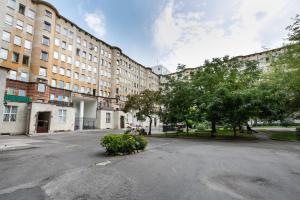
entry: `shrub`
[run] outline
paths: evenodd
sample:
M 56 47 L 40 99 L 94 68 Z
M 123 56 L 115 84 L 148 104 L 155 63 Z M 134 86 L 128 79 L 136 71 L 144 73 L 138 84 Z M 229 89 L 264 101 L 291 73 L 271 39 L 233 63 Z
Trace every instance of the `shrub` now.
M 296 132 L 299 133 L 300 133 L 300 126 L 297 126 L 296 128 Z
M 141 135 L 147 135 L 147 134 L 144 128 L 140 128 L 142 129 L 137 129 L 137 130 L 140 136 Z
M 124 133 L 125 134 L 130 134 L 131 133 L 131 129 L 129 128 L 125 130 Z
M 136 149 L 139 150 L 144 150 L 146 147 L 148 143 L 146 139 L 142 136 L 134 136 L 136 144 Z
M 118 134 L 108 134 L 101 139 L 101 145 L 106 148 L 107 153 L 111 155 L 126 154 L 130 154 L 140 150 L 144 150 L 147 145 L 147 141 L 145 140 L 143 136 L 136 136 L 129 134 L 120 135 Z

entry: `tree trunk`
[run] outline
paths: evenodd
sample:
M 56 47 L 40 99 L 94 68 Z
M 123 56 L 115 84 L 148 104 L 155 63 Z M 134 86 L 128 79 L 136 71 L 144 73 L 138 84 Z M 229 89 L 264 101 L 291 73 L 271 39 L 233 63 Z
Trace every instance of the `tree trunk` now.
M 149 130 L 148 135 L 151 135 L 152 122 L 152 118 L 149 116 L 148 116 L 150 120 L 149 125 Z
M 243 128 L 240 121 L 238 125 L 239 129 L 239 133 L 243 133 L 244 131 L 243 132 Z
M 237 134 L 235 133 L 237 133 L 236 128 L 236 126 L 234 124 L 233 127 L 234 136 L 235 138 Z
M 216 135 L 216 122 L 213 120 L 212 119 L 211 125 L 211 129 L 212 129 L 211 133 L 211 137 L 215 137 Z
M 188 121 L 184 121 L 186 122 L 186 133 L 189 133 Z

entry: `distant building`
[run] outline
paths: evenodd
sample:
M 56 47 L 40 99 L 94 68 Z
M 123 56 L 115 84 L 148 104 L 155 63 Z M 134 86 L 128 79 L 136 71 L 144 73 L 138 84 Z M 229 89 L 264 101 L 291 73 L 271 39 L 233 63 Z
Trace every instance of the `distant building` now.
M 158 75 L 167 75 L 171 73 L 167 68 L 162 65 L 159 65 L 151 67 L 153 72 Z

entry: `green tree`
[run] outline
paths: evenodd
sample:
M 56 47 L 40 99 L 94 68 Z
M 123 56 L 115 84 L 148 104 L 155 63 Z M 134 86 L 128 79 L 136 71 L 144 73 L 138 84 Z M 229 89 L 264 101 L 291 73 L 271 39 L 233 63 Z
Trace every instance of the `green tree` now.
M 288 45 L 284 49 L 284 53 L 274 59 L 271 65 L 271 70 L 268 74 L 268 80 L 271 84 L 276 85 L 278 89 L 285 92 L 289 100 L 284 108 L 290 113 L 300 112 L 300 16 L 296 15 L 293 23 L 286 28 L 289 30 L 289 41 Z
M 158 106 L 160 95 L 159 91 L 144 90 L 144 91 L 139 94 L 129 95 L 128 94 L 128 99 L 125 104 L 123 111 L 126 113 L 132 110 L 136 111 L 136 115 L 137 119 L 143 121 L 147 118 L 149 119 L 149 130 L 148 134 L 151 135 L 152 123 L 152 116 L 159 113 L 159 109 Z
M 193 119 L 194 107 L 193 109 L 194 101 L 194 91 L 192 86 L 189 82 L 179 79 L 174 79 L 172 78 L 168 80 L 168 81 L 164 86 L 162 91 L 162 95 L 161 102 L 163 106 L 163 111 L 162 116 L 164 123 L 185 123 L 186 127 L 186 131 L 188 134 L 189 128 L 189 120 Z
M 229 59 L 229 57 L 222 58 L 214 58 L 211 62 L 206 61 L 204 65 L 193 77 L 193 82 L 196 92 L 196 99 L 197 111 L 202 114 L 203 114 L 207 121 L 211 121 L 212 136 L 215 136 L 216 132 L 216 124 L 223 122 L 228 123 L 231 125 L 234 132 L 236 135 L 236 128 L 241 126 L 241 124 L 246 123 L 249 118 L 254 115 L 252 108 L 253 106 L 255 94 L 251 94 L 250 88 L 254 87 L 261 73 L 255 62 L 245 61 L 241 61 L 237 59 Z

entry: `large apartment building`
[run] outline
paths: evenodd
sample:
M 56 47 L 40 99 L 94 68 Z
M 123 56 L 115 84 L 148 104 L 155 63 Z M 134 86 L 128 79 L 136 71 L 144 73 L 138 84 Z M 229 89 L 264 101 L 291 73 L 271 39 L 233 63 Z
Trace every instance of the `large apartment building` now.
M 279 47 L 281 48 L 276 48 L 259 52 L 251 54 L 238 56 L 234 57 L 240 60 L 247 61 L 254 61 L 257 63 L 258 67 L 264 71 L 268 70 L 273 59 L 277 57 L 284 52 L 286 48 L 284 47 Z M 199 67 L 191 68 L 186 68 L 180 71 L 168 74 L 161 77 L 161 82 L 165 82 L 167 81 L 167 77 L 171 77 L 175 79 L 179 79 L 188 80 L 190 79 L 192 74 L 196 73 L 201 67 L 200 65 Z
M 77 25 L 59 14 L 58 10 L 52 5 L 45 1 L 37 0 L 3 0 L 0 6 L 0 16 L 2 20 L 0 24 L 0 60 L 2 89 L 6 92 L 0 93 L 4 106 L 3 112 L 0 108 L 0 128 L 0 133 L 10 133 L 15 134 L 20 133 L 35 134 L 41 132 L 49 132 L 96 128 L 103 129 L 123 128 L 130 124 L 139 124 L 133 114 L 125 114 L 121 110 L 128 94 L 137 94 L 146 89 L 159 90 L 159 76 L 152 72 L 151 68 L 147 68 L 124 54 L 120 48 L 110 45 L 77 26 Z M 6 77 L 5 82 L 2 77 Z

